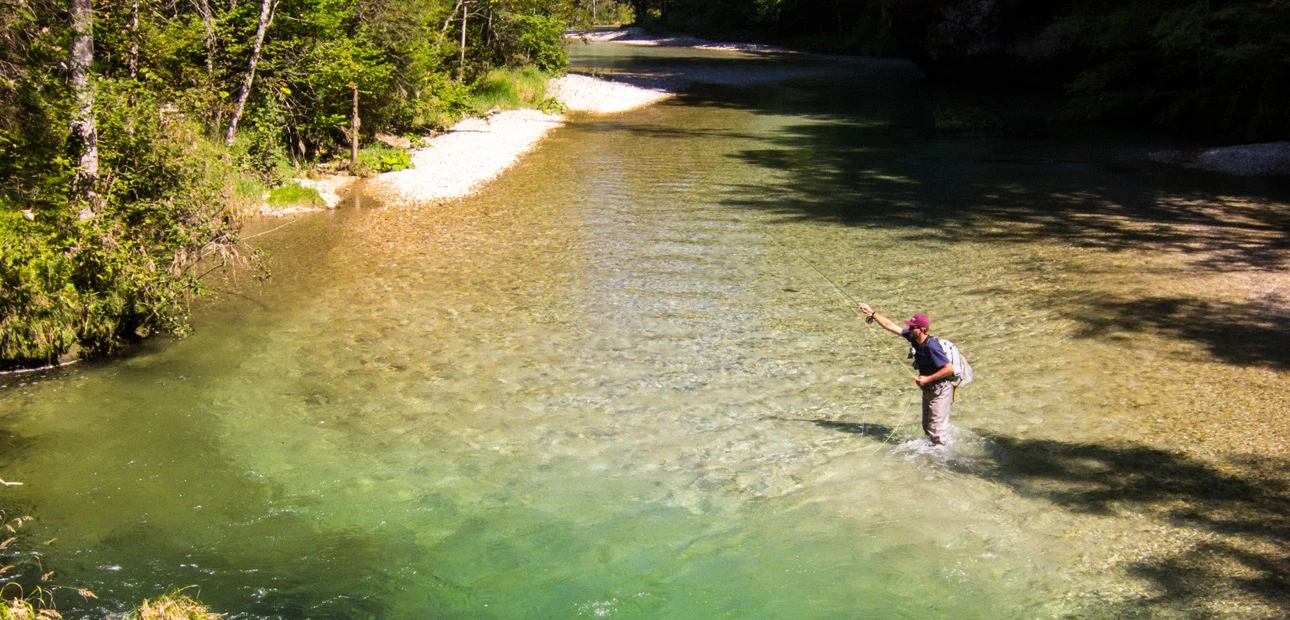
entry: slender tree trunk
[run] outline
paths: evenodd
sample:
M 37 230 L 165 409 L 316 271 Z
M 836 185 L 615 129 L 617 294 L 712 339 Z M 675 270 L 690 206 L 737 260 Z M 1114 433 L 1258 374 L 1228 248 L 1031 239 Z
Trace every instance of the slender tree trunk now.
M 353 90 L 351 126 L 351 167 L 355 166 L 358 162 L 359 148 L 359 132 L 360 128 L 359 103 L 359 91 L 357 83 L 352 82 L 349 84 Z
M 453 10 L 445 21 L 440 34 L 441 37 L 445 35 L 449 28 L 452 20 L 456 15 L 457 11 L 460 10 L 463 4 L 464 0 L 457 0 Z
M 130 78 L 134 80 L 137 76 L 139 48 L 138 37 L 139 13 L 139 5 L 138 0 L 132 1 L 132 16 L 130 24 L 130 32 L 131 42 L 129 51 L 128 68 Z
M 97 214 L 97 202 L 94 189 L 98 179 L 99 159 L 97 145 L 97 135 L 91 67 L 93 60 L 93 11 L 92 0 L 72 0 L 72 16 L 74 36 L 71 63 L 71 79 L 75 102 L 71 124 L 72 132 L 81 140 L 81 153 L 72 188 L 73 197 L 88 200 L 88 205 L 79 213 L 82 220 L 90 219 Z
M 206 61 L 206 67 L 208 72 L 208 76 L 214 74 L 213 63 L 216 47 L 216 34 L 213 16 L 208 0 L 197 0 L 196 6 L 202 21 L 205 33 Z
M 258 61 L 261 53 L 263 42 L 267 29 L 272 22 L 277 2 L 272 0 L 262 0 L 262 4 L 257 31 L 247 74 L 242 86 L 225 138 L 226 145 L 232 145 L 236 135 L 237 126 L 244 111 L 246 102 L 250 94 Z
M 466 48 L 467 19 L 469 11 L 469 7 L 468 3 L 463 3 L 461 22 L 461 34 L 459 60 L 458 76 L 457 77 L 459 83 L 464 80 L 464 72 Z

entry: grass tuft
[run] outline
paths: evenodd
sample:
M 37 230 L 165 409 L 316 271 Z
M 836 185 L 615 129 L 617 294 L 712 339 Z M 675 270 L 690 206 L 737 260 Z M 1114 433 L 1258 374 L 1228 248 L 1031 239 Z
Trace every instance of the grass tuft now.
M 266 202 L 271 206 L 279 207 L 302 206 L 321 206 L 325 204 L 318 190 L 293 183 L 287 184 L 270 190 Z
M 126 617 L 130 620 L 219 620 L 223 618 L 222 614 L 211 612 L 208 607 L 190 596 L 183 594 L 183 590 L 174 590 L 164 594 L 158 598 L 145 600 L 137 611 Z

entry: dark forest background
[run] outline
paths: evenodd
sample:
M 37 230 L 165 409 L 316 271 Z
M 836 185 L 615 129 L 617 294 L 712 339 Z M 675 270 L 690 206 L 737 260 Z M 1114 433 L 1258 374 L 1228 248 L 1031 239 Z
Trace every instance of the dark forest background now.
M 1290 139 L 1290 0 L 633 0 L 638 22 L 649 28 L 690 32 L 711 38 L 771 42 L 817 52 L 909 57 L 933 79 L 970 87 L 1031 87 L 1060 91 L 1070 98 L 1062 116 L 1065 120 L 1107 122 L 1189 136 L 1241 142 L 1272 141 Z

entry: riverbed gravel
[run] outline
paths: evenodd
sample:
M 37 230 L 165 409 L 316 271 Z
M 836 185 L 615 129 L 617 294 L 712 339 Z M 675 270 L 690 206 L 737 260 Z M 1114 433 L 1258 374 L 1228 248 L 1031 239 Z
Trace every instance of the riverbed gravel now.
M 407 202 L 432 202 L 461 197 L 471 194 L 515 163 L 522 155 L 532 149 L 551 130 L 563 124 L 562 117 L 535 110 L 525 109 L 501 112 L 486 118 L 474 118 L 463 120 L 446 133 L 432 139 L 427 147 L 414 150 L 411 156 L 413 168 L 382 174 L 367 186 L 367 192 L 383 198 Z

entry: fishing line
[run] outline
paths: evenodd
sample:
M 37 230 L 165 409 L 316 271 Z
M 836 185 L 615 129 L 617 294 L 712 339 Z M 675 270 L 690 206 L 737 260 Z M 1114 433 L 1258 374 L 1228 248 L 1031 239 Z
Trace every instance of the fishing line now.
M 785 244 L 772 232 L 767 231 L 768 236 L 780 246 L 814 271 L 840 294 L 851 302 L 851 308 L 859 317 L 863 318 L 868 334 L 872 336 L 873 328 L 870 320 L 858 308 L 859 301 L 842 287 L 836 283 L 819 269 L 809 260 Z M 911 377 L 915 376 L 910 368 L 890 349 L 885 349 L 891 354 L 901 368 L 905 370 Z
M 873 335 L 873 328 L 870 320 L 858 308 L 859 301 L 852 295 L 826 275 L 809 260 L 787 245 L 775 234 L 767 228 L 766 233 L 775 243 L 809 267 L 823 279 L 831 285 L 835 291 L 851 302 L 850 307 L 863 321 L 867 329 L 867 335 L 872 347 Z M 887 435 L 879 445 L 874 447 L 875 451 L 886 445 L 895 434 L 896 429 L 919 424 L 918 421 L 905 424 L 895 425 L 888 431 Z M 912 377 L 915 376 L 912 370 L 891 349 L 885 349 L 891 354 L 901 368 Z M 872 402 L 872 393 L 874 382 L 870 381 L 865 399 L 867 404 Z M 867 425 L 867 408 L 862 416 L 862 435 Z M 905 418 L 905 415 L 899 415 L 897 419 Z

